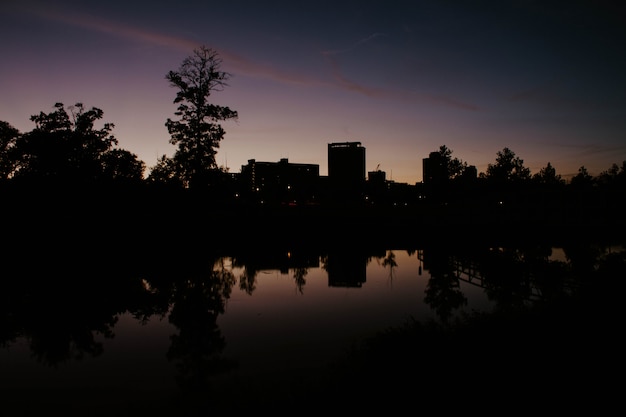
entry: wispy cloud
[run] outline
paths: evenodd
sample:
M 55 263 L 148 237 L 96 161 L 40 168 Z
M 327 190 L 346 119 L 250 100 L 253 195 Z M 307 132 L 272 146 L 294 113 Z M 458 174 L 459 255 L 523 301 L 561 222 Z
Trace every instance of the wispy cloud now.
M 440 96 L 425 94 L 404 90 L 396 90 L 388 88 L 378 88 L 365 85 L 355 82 L 349 79 L 343 74 L 338 59 L 340 56 L 357 48 L 380 38 L 389 36 L 383 33 L 376 32 L 358 40 L 344 49 L 326 50 L 320 52 L 326 59 L 331 67 L 335 83 L 339 87 L 345 90 L 358 93 L 372 98 L 383 99 L 396 99 L 410 101 L 424 101 L 438 106 L 442 106 L 471 111 L 476 111 L 480 108 L 473 104 L 464 102 L 460 100 L 445 96 Z
M 378 38 L 387 36 L 386 34 L 380 33 L 374 33 L 370 35 L 355 42 L 348 47 L 342 49 L 334 50 L 328 50 L 322 51 L 322 54 L 327 55 L 335 55 L 345 53 L 350 51 L 356 48 L 361 45 L 369 42 Z
M 544 83 L 535 85 L 527 89 L 518 91 L 510 95 L 507 99 L 512 102 L 525 102 L 559 108 L 585 108 L 590 106 L 590 103 L 578 98 L 572 98 L 572 92 L 567 91 L 562 81 L 556 79 L 552 79 Z
M 355 92 L 372 98 L 381 99 L 392 99 L 416 102 L 422 101 L 430 103 L 434 105 L 454 108 L 469 111 L 478 111 L 479 107 L 473 104 L 447 96 L 440 96 L 429 94 L 424 94 L 412 91 L 387 88 L 378 88 L 364 85 L 353 81 L 349 79 L 344 75 L 338 62 L 334 54 L 323 53 L 328 61 L 332 69 L 335 85 L 345 90 Z
M 135 41 L 182 50 L 189 50 L 199 46 L 199 42 L 180 37 L 171 36 L 138 28 L 83 14 L 73 13 L 62 13 L 55 10 L 41 9 L 32 12 L 44 19 L 63 23 L 69 25 L 128 39 Z
M 272 65 L 261 63 L 226 49 L 216 48 L 231 73 L 252 77 L 271 80 L 281 83 L 314 87 L 337 88 L 376 99 L 397 99 L 414 101 L 419 100 L 460 109 L 473 111 L 478 110 L 477 106 L 444 96 L 424 95 L 411 92 L 372 87 L 355 82 L 344 76 L 336 59 L 337 56 L 386 35 L 382 33 L 374 33 L 358 40 L 348 47 L 340 50 L 330 50 L 322 51 L 322 55 L 327 58 L 332 71 L 333 77 L 327 80 L 296 71 L 284 71 Z M 44 19 L 53 21 L 130 40 L 173 49 L 188 52 L 200 46 L 202 42 L 193 39 L 156 32 L 88 15 L 75 13 L 63 13 L 48 9 L 39 9 L 33 13 Z
M 202 45 L 201 41 L 178 36 L 174 36 L 126 25 L 120 23 L 83 14 L 71 14 L 47 10 L 39 10 L 34 13 L 42 18 L 59 22 L 91 31 L 101 32 L 112 36 L 124 38 L 136 42 L 140 42 L 188 52 Z M 308 85 L 317 85 L 329 84 L 315 78 L 296 72 L 282 71 L 273 66 L 253 61 L 233 52 L 219 48 L 215 48 L 219 53 L 221 58 L 228 64 L 229 72 L 235 72 L 253 77 L 270 79 L 284 83 Z
M 626 151 L 626 145 L 607 145 L 599 143 L 573 144 L 567 144 L 563 143 L 559 146 L 566 148 L 572 148 L 576 149 L 579 156 L 585 157 L 602 154 L 615 154 L 617 155 Z

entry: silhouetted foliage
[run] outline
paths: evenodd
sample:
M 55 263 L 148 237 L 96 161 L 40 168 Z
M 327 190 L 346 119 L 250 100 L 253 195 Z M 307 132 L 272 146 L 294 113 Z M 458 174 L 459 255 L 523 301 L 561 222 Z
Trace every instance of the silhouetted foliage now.
M 551 186 L 556 186 L 565 185 L 565 182 L 560 175 L 557 174 L 555 169 L 549 161 L 546 166 L 537 173 L 532 176 L 532 178 L 537 184 Z
M 502 150 L 497 152 L 496 160 L 494 164 L 489 164 L 487 169 L 486 176 L 487 179 L 497 182 L 518 181 L 524 181 L 530 179 L 530 169 L 525 167 L 524 167 L 522 159 L 515 155 L 513 151 L 506 147 Z
M 461 178 L 468 166 L 468 164 L 456 157 L 453 158 L 452 155 L 453 151 L 445 145 L 441 145 L 438 151 L 439 155 L 440 154 L 445 166 L 445 171 L 447 175 L 450 180 Z
M 587 189 L 593 186 L 595 181 L 593 176 L 588 173 L 587 169 L 583 165 L 579 169 L 577 174 L 570 180 L 570 184 L 573 188 L 580 189 Z
M 19 131 L 8 123 L 0 120 L 0 180 L 5 180 L 9 178 L 14 171 L 16 162 L 16 158 L 13 154 L 16 142 L 20 135 Z
M 183 180 L 179 177 L 178 173 L 180 170 L 176 165 L 176 160 L 164 155 L 158 158 L 156 165 L 152 167 L 149 175 L 146 181 L 151 184 L 164 185 L 178 187 L 183 187 Z
M 16 140 L 13 151 L 14 161 L 13 178 L 32 181 L 47 181 L 81 183 L 92 183 L 96 181 L 121 179 L 141 181 L 143 177 L 144 164 L 132 153 L 114 147 L 119 143 L 111 133 L 114 125 L 106 122 L 100 129 L 94 126 L 95 122 L 103 117 L 103 111 L 94 107 L 87 111 L 80 102 L 69 108 L 69 114 L 61 103 L 56 103 L 54 112 L 48 113 L 41 112 L 30 119 L 37 125 L 32 131 L 23 134 Z
M 170 142 L 178 147 L 174 155 L 172 164 L 161 163 L 157 168 L 173 168 L 176 175 L 187 188 L 204 188 L 216 180 L 210 172 L 218 169 L 214 156 L 226 132 L 218 122 L 237 118 L 238 114 L 230 108 L 209 103 L 208 99 L 212 92 L 221 91 L 227 84 L 230 74 L 221 70 L 222 60 L 215 50 L 202 46 L 194 50 L 192 55 L 184 59 L 178 70 L 169 72 L 166 77 L 171 86 L 178 89 L 174 103 L 179 105 L 174 115 L 181 117 L 177 120 L 167 119 L 166 126 L 171 136 Z M 162 178 L 162 172 L 157 172 L 157 178 Z
M 615 163 L 608 169 L 600 173 L 597 178 L 597 182 L 602 186 L 604 186 L 612 188 L 621 187 L 623 188 L 626 184 L 626 160 L 623 161 L 621 166 L 619 166 Z

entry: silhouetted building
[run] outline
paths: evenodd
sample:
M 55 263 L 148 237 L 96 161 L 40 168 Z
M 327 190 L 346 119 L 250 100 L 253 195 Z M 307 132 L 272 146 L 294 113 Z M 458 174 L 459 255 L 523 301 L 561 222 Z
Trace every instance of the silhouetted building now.
M 346 200 L 353 201 L 362 199 L 364 191 L 365 181 L 365 148 L 361 146 L 361 142 L 328 143 L 328 181 L 331 193 L 331 197 L 335 200 Z
M 445 158 L 438 152 L 431 152 L 428 158 L 423 158 L 423 182 L 426 184 L 444 184 L 448 179 L 449 175 Z
M 366 193 L 365 199 L 368 204 L 381 204 L 385 203 L 387 199 L 388 189 L 388 184 L 386 178 L 386 172 L 377 169 L 377 170 L 368 172 L 368 176 L 366 184 Z
M 375 171 L 369 171 L 368 174 L 368 182 L 372 183 L 373 184 L 384 184 L 386 181 L 386 171 L 377 170 Z
M 300 204 L 311 204 L 317 200 L 319 189 L 319 165 L 313 164 L 305 164 L 289 163 L 288 159 L 284 158 L 277 162 L 259 162 L 253 159 L 249 160 L 247 165 L 242 166 L 240 178 L 243 197 L 255 201 L 267 203 Z

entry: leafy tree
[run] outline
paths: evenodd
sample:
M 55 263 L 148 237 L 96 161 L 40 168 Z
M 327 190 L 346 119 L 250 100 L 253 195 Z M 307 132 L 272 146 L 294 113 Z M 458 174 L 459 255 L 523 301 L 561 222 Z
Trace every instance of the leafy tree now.
M 467 167 L 467 163 L 455 157 L 452 157 L 452 150 L 445 145 L 441 145 L 438 151 L 440 155 L 442 160 L 449 179 L 453 179 L 460 178 L 464 173 Z
M 587 169 L 583 166 L 581 166 L 578 171 L 578 172 L 570 181 L 570 186 L 577 188 L 587 188 L 593 186 L 594 182 L 593 176 L 588 173 Z
M 602 186 L 611 186 L 622 185 L 626 184 L 626 160 L 622 162 L 621 167 L 614 163 L 612 165 L 608 170 L 601 172 L 597 178 L 597 182 Z
M 20 135 L 19 131 L 8 123 L 4 121 L 0 121 L 0 180 L 6 180 L 11 176 L 15 168 L 15 162 L 13 154 L 16 142 Z
M 556 186 L 565 184 L 565 182 L 560 175 L 556 174 L 555 168 L 554 168 L 549 161 L 546 166 L 537 173 L 532 176 L 532 178 L 536 183 L 544 185 Z
M 163 155 L 157 161 L 156 165 L 152 167 L 147 179 L 147 182 L 152 184 L 173 185 L 182 186 L 182 182 L 177 174 L 180 170 L 176 167 L 176 163 L 174 159 Z
M 36 127 L 30 132 L 23 134 L 15 144 L 15 178 L 40 179 L 51 179 L 66 181 L 86 182 L 100 180 L 109 180 L 122 178 L 143 179 L 144 164 L 134 154 L 114 147 L 119 141 L 111 134 L 114 124 L 106 123 L 99 129 L 95 128 L 94 123 L 103 117 L 103 110 L 93 107 L 87 111 L 81 102 L 71 106 L 69 114 L 62 103 L 56 103 L 54 112 L 48 113 L 41 112 L 37 115 L 30 116 Z
M 209 103 L 208 99 L 212 92 L 222 90 L 227 84 L 230 74 L 220 70 L 222 61 L 217 52 L 212 49 L 203 46 L 194 50 L 192 55 L 184 59 L 178 70 L 169 72 L 166 77 L 171 86 L 178 89 L 174 103 L 179 105 L 174 115 L 180 116 L 178 120 L 167 119 L 166 126 L 171 137 L 170 143 L 179 146 L 173 157 L 174 162 L 170 165 L 185 186 L 192 188 L 208 186 L 218 170 L 215 156 L 225 132 L 218 122 L 238 118 L 237 112 L 225 107 Z M 164 168 L 162 163 L 158 168 Z
M 135 154 L 123 149 L 110 149 L 104 153 L 101 157 L 103 169 L 103 174 L 105 178 L 118 181 L 135 181 L 143 179 L 143 175 L 145 170 L 145 163 L 137 158 Z
M 498 151 L 495 164 L 489 164 L 487 169 L 486 178 L 498 182 L 523 181 L 530 179 L 531 177 L 529 168 L 524 167 L 523 160 L 516 156 L 514 152 L 505 146 L 502 151 Z

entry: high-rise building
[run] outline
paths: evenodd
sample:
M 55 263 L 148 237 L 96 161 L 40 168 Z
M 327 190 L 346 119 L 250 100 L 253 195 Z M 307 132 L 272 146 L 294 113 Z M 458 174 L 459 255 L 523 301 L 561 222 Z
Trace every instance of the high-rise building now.
M 328 181 L 331 192 L 332 198 L 337 199 L 347 199 L 352 200 L 361 198 L 364 190 L 365 182 L 365 149 L 359 142 L 328 143 Z

